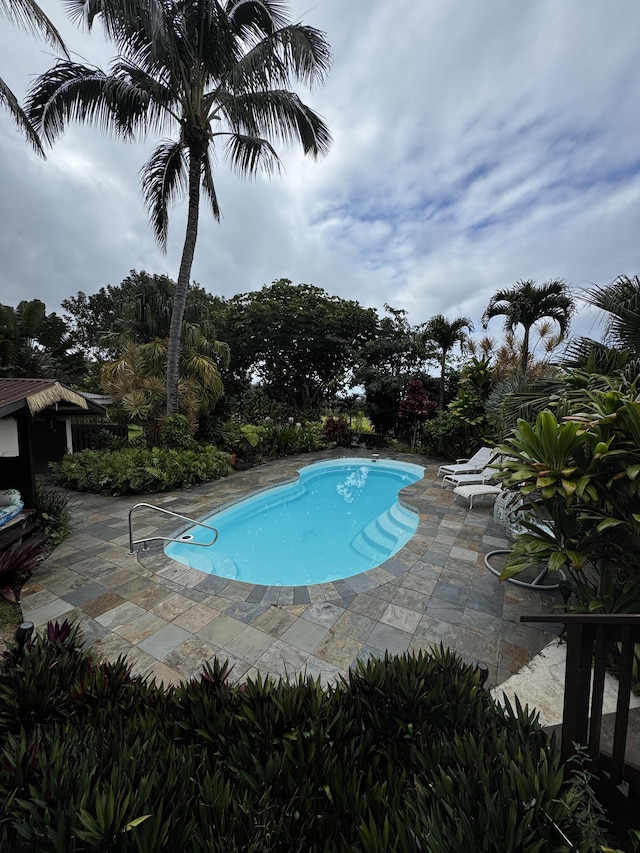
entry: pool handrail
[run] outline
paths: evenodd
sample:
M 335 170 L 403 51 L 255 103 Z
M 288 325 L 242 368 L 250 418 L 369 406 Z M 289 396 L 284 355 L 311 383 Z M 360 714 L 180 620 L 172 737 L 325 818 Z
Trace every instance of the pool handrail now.
M 159 536 L 154 536 L 143 538 L 138 540 L 134 540 L 133 535 L 133 514 L 135 510 L 143 507 L 149 509 L 155 510 L 190 523 L 190 524 L 200 526 L 212 530 L 215 534 L 214 539 L 210 542 L 201 542 L 191 541 L 190 544 L 207 547 L 213 545 L 217 541 L 218 535 L 218 530 L 209 525 L 178 513 L 149 503 L 141 502 L 133 506 L 129 512 L 128 520 L 129 534 L 129 554 L 133 556 L 136 552 L 133 546 L 142 544 L 142 551 L 148 550 L 148 543 L 154 541 L 177 542 L 177 543 L 184 542 L 184 539 L 171 537 Z

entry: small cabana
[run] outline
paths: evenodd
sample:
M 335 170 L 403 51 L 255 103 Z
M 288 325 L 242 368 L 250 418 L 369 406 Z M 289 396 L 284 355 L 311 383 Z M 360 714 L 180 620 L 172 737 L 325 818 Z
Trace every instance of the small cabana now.
M 80 415 L 102 418 L 107 414 L 105 408 L 82 394 L 53 379 L 34 379 L 0 378 L 0 489 L 18 489 L 27 507 L 33 503 L 35 489 L 35 475 L 46 471 L 50 462 L 58 460 L 66 453 L 74 451 L 73 442 L 72 419 Z

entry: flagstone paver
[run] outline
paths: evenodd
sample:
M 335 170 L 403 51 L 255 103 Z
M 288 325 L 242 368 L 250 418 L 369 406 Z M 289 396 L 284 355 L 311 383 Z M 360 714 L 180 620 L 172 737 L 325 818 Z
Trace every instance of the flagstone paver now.
M 135 673 L 174 683 L 196 676 L 214 657 L 230 659 L 233 681 L 264 675 L 296 677 L 305 673 L 328 684 L 360 661 L 390 653 L 416 652 L 443 643 L 470 661 L 481 659 L 489 665 L 491 686 L 502 682 L 540 651 L 561 626 L 520 624 L 519 615 L 550 612 L 561 601 L 558 593 L 503 585 L 484 566 L 486 552 L 509 546 L 492 517 L 490 502 L 477 502 L 472 510 L 439 484 L 436 463 L 425 458 L 379 452 L 425 466 L 425 478 L 403 490 L 401 499 L 420 514 L 417 533 L 398 554 L 372 570 L 340 580 L 304 587 L 262 586 L 205 574 L 169 560 L 156 542 L 134 555 L 129 554 L 128 513 L 141 497 L 110 498 L 72 493 L 76 532 L 46 560 L 22 590 L 23 616 L 41 630 L 48 620 L 71 619 L 79 624 L 89 645 L 106 661 L 126 653 Z M 272 462 L 187 491 L 146 496 L 142 500 L 197 519 L 248 494 L 294 479 L 300 467 L 323 459 L 349 455 L 367 458 L 366 452 L 336 450 Z M 175 536 L 176 524 L 152 510 L 139 510 L 134 536 Z

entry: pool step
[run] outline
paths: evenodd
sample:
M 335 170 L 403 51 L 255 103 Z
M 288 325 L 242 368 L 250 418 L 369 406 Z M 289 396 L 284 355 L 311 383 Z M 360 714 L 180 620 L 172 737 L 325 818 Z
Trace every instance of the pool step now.
M 237 565 L 233 559 L 220 552 L 215 552 L 213 548 L 205 547 L 192 547 L 191 551 L 188 556 L 184 561 L 188 566 L 207 574 L 212 574 L 221 577 L 233 580 L 237 578 L 238 574 L 238 569 Z M 171 545 L 167 550 L 167 555 L 171 556 Z
M 237 578 L 238 574 L 238 567 L 234 560 L 228 557 L 220 557 L 216 556 L 212 561 L 213 571 L 209 572 L 217 576 L 233 580 Z
M 399 543 L 404 541 L 415 531 L 415 524 L 408 515 L 408 511 L 398 505 L 394 505 L 371 522 L 353 538 L 352 546 L 356 551 L 364 556 L 373 560 L 378 560 L 395 551 Z
M 399 531 L 403 534 L 407 532 L 413 533 L 416 528 L 417 514 L 403 507 L 399 504 L 395 504 L 377 520 L 384 529 L 388 529 L 391 525 L 391 531 L 397 540 Z

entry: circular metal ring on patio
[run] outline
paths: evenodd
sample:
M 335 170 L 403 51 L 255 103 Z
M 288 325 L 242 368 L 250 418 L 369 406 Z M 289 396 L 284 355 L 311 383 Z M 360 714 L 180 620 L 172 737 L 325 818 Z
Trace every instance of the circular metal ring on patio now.
M 545 590 L 558 590 L 561 582 L 567 579 L 563 570 L 561 568 L 558 572 L 560 579 L 558 583 L 550 584 L 541 583 L 548 574 L 548 566 L 545 566 L 532 581 L 526 581 L 520 580 L 514 577 L 506 579 L 507 581 L 516 585 L 526 588 Z M 496 549 L 486 554 L 484 560 L 486 567 L 495 575 L 500 577 L 501 571 L 491 565 L 489 558 L 498 554 L 510 554 L 510 549 Z

